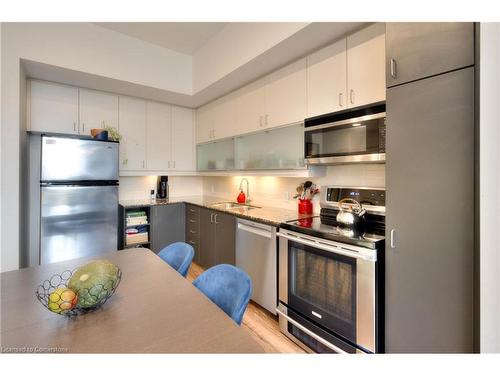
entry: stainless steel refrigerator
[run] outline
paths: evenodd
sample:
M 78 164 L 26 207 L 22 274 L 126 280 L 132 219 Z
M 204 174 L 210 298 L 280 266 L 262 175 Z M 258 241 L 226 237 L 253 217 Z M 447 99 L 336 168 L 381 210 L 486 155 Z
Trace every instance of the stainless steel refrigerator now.
M 28 258 L 29 265 L 46 264 L 91 255 L 97 255 L 101 252 L 117 250 L 118 226 L 118 190 L 119 170 L 118 166 L 119 154 L 117 142 L 102 141 L 79 137 L 30 134 L 29 155 L 30 192 L 29 197 L 29 223 L 30 228 Z

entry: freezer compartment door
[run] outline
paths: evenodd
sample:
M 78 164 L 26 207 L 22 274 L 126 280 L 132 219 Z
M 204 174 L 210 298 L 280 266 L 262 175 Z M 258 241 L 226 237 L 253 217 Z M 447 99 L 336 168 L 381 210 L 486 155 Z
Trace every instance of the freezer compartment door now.
M 91 181 L 102 180 L 118 180 L 118 143 L 83 139 L 79 139 L 59 137 L 42 136 L 42 158 L 41 181 L 80 181 L 87 180 Z
M 75 258 L 94 255 L 107 251 L 117 250 L 118 206 L 118 186 L 49 186 L 41 188 L 41 255 L 41 264 L 57 262 Z

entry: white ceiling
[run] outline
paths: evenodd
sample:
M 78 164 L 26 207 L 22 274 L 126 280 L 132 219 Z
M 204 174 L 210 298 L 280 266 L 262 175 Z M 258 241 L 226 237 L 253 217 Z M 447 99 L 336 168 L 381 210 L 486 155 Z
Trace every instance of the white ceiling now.
M 103 23 L 95 23 L 96 25 L 119 32 L 144 41 L 188 55 L 192 55 L 208 41 L 213 36 L 223 28 L 228 23 L 216 22 L 107 22 Z

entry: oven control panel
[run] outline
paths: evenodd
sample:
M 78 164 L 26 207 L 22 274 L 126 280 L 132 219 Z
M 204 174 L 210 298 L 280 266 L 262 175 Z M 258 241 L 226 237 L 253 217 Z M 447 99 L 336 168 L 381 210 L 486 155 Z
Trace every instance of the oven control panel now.
M 331 187 L 326 186 L 321 188 L 326 190 L 326 192 L 321 191 L 324 195 L 325 202 L 338 202 L 345 198 L 351 198 L 365 205 L 381 206 L 385 206 L 386 197 L 385 194 L 385 190 L 375 189 L 347 188 Z

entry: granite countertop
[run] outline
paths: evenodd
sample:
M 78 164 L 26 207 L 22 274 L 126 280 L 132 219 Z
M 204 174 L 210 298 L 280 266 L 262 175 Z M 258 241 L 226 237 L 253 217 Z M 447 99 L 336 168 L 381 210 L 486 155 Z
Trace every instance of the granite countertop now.
M 153 200 L 149 199 L 139 200 L 125 200 L 118 202 L 123 206 L 129 208 L 145 206 L 166 205 L 180 203 L 186 203 L 226 213 L 231 214 L 237 217 L 260 222 L 266 224 L 277 226 L 284 222 L 315 216 L 314 214 L 299 214 L 296 210 L 292 210 L 274 207 L 268 207 L 261 206 L 256 202 L 255 207 L 248 210 L 241 208 L 231 209 L 227 209 L 219 207 L 212 207 L 214 203 L 230 202 L 226 199 L 206 196 L 186 196 L 184 197 L 173 197 L 166 200 Z

